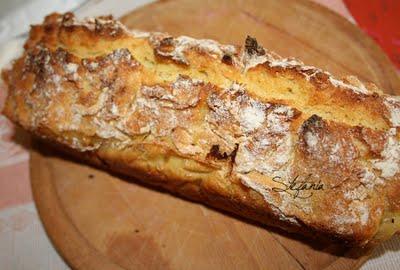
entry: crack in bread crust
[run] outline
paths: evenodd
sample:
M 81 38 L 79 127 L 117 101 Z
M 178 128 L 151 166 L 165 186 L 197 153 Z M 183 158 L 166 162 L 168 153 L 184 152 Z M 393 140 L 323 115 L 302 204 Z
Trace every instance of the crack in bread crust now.
M 71 13 L 63 15 L 51 14 L 42 25 L 33 26 L 22 57 L 15 61 L 11 69 L 2 73 L 9 90 L 4 112 L 10 119 L 38 136 L 59 143 L 65 147 L 86 153 L 93 160 L 101 160 L 109 169 L 156 179 L 156 184 L 191 198 L 273 225 L 304 233 L 317 232 L 322 236 L 340 239 L 355 245 L 364 245 L 384 240 L 397 231 L 400 224 L 397 217 L 400 207 L 398 192 L 400 163 L 400 146 L 397 132 L 400 103 L 397 97 L 385 96 L 374 85 L 364 84 L 354 77 L 348 77 L 342 81 L 334 78 L 327 72 L 308 66 L 295 59 L 284 59 L 262 48 L 254 38 L 248 37 L 244 47 L 223 45 L 211 40 L 198 40 L 183 36 L 175 38 L 163 33 L 151 33 L 127 30 L 123 25 L 108 16 L 78 21 Z

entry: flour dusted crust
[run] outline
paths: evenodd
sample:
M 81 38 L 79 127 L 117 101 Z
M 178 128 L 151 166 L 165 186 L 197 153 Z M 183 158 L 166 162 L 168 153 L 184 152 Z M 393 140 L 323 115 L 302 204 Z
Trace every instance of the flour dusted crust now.
M 4 112 L 10 119 L 37 135 L 87 157 L 91 162 L 129 175 L 140 176 L 148 183 L 161 186 L 187 197 L 271 225 L 306 234 L 339 240 L 349 244 L 362 246 L 383 241 L 398 231 L 400 224 L 400 198 L 399 194 L 400 150 L 398 130 L 400 123 L 400 100 L 396 97 L 385 95 L 374 85 L 363 83 L 351 76 L 340 80 L 317 68 L 305 65 L 298 60 L 283 58 L 262 48 L 254 38 L 248 37 L 243 47 L 220 44 L 211 40 L 199 40 L 184 36 L 172 38 L 169 34 L 131 31 L 110 17 L 101 17 L 79 21 L 70 13 L 62 15 L 53 14 L 47 17 L 42 25 L 33 26 L 23 55 L 14 62 L 11 69 L 3 71 L 3 78 L 9 90 Z M 295 190 L 302 181 L 312 186 L 311 190 Z M 298 183 L 289 188 L 294 178 Z

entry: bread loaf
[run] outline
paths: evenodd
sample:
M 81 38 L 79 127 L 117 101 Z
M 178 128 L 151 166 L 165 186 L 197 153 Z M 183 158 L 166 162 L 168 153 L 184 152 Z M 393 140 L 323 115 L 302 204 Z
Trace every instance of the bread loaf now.
M 49 15 L 42 25 L 33 25 L 22 56 L 13 62 L 12 67 L 2 73 L 8 92 L 4 112 L 7 117 L 30 132 L 50 142 L 57 143 L 96 164 L 110 170 L 137 177 L 150 184 L 163 187 L 176 194 L 270 225 L 280 227 L 286 230 L 340 241 L 345 244 L 363 246 L 386 240 L 400 229 L 400 149 L 398 129 L 400 125 L 400 98 L 383 94 L 374 84 L 364 84 L 353 76 L 338 80 L 325 71 L 306 65 L 295 59 L 286 59 L 265 50 L 254 38 L 248 37 L 243 47 L 220 44 L 212 40 L 199 40 L 184 36 L 174 37 L 164 33 L 152 33 L 129 30 L 109 16 L 79 21 L 71 13 Z

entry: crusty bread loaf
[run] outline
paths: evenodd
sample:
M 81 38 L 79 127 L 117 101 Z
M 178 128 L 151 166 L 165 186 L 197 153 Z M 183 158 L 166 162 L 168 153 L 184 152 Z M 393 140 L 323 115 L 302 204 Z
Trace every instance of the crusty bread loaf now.
M 400 198 L 399 194 L 400 150 L 398 130 L 400 123 L 400 99 L 383 94 L 375 85 L 362 83 L 353 76 L 339 81 L 326 72 L 303 64 L 295 59 L 284 59 L 262 48 L 255 39 L 248 37 L 243 47 L 223 45 L 211 40 L 198 40 L 183 36 L 175 38 L 163 33 L 151 33 L 129 30 L 108 16 L 78 21 L 71 13 L 63 15 L 53 14 L 47 17 L 42 25 L 33 26 L 23 54 L 2 76 L 9 90 L 4 112 L 10 119 L 32 133 L 74 151 L 94 163 L 124 174 L 138 176 L 148 183 L 161 186 L 175 193 L 271 225 L 302 233 L 340 240 L 344 243 L 362 246 L 382 241 L 394 234 L 400 227 Z

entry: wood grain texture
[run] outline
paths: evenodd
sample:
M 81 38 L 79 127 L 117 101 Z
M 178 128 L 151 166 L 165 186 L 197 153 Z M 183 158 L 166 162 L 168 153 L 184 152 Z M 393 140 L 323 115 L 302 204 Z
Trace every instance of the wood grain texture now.
M 37 142 L 31 157 L 31 171 L 32 187 L 38 210 L 47 232 L 60 253 L 73 268 L 80 269 L 282 269 L 355 269 L 368 257 L 368 251 L 350 250 L 334 245 L 311 243 L 304 239 L 280 233 L 208 208 L 204 206 L 177 198 L 165 193 L 136 184 L 131 180 L 114 176 L 94 168 L 64 158 Z M 365 80 L 374 82 L 390 93 L 395 93 L 400 84 L 397 74 L 388 59 L 372 41 L 349 22 L 329 10 L 308 1 L 226 1 L 206 1 L 170 0 L 147 5 L 125 16 L 122 20 L 131 28 L 155 31 L 166 31 L 176 35 L 183 34 L 201 38 L 211 38 L 226 43 L 241 44 L 247 34 L 254 36 L 265 46 L 284 56 L 296 56 L 306 63 L 324 68 L 337 75 L 354 74 Z

